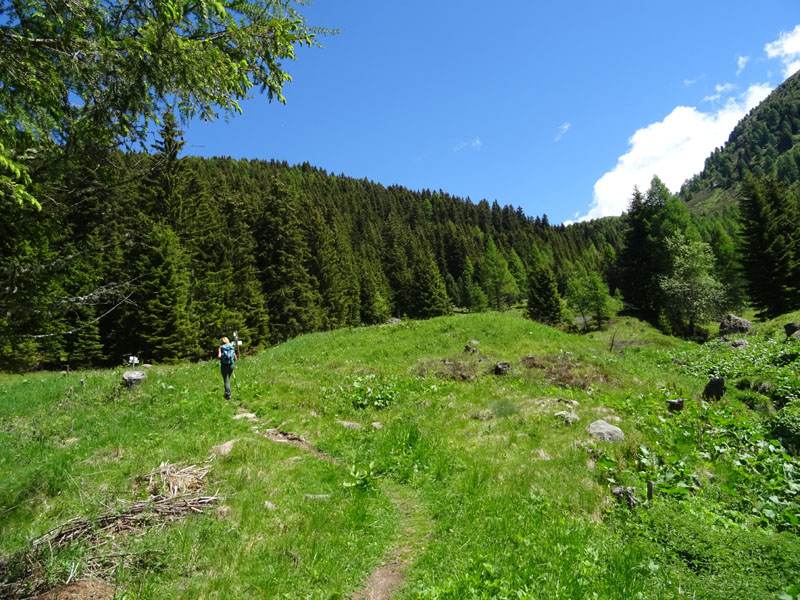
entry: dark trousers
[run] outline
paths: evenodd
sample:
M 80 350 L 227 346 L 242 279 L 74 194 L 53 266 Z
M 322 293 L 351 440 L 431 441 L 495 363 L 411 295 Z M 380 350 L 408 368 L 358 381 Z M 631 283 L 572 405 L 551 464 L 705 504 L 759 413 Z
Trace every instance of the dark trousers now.
M 231 397 L 231 390 L 230 379 L 234 369 L 234 364 L 221 364 L 221 373 L 223 378 L 225 398 L 228 399 Z

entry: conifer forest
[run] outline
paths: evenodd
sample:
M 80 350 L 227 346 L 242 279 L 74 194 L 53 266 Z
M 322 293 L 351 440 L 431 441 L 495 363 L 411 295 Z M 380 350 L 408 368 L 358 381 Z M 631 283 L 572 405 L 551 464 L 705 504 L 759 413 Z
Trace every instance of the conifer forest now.
M 207 357 L 222 332 L 238 331 L 248 349 L 284 341 L 302 333 L 385 322 L 390 317 L 426 318 L 458 311 L 502 310 L 526 300 L 529 317 L 553 324 L 594 318 L 599 324 L 622 306 L 640 313 L 667 332 L 686 337 L 703 337 L 699 325 L 727 311 L 750 305 L 766 317 L 797 308 L 800 276 L 798 213 L 800 158 L 800 79 L 792 76 L 735 128 L 727 144 L 708 157 L 705 170 L 674 196 L 656 176 L 648 190 L 631 190 L 626 215 L 567 226 L 550 224 L 546 215 L 527 215 L 511 206 L 451 196 L 446 190 L 412 190 L 328 173 L 309 164 L 183 156 L 182 118 L 232 111 L 250 84 L 261 84 L 270 99 L 280 99 L 286 75 L 275 62 L 253 63 L 249 84 L 236 78 L 237 51 L 253 57 L 291 57 L 295 47 L 316 44 L 314 30 L 283 3 L 266 2 L 282 25 L 269 40 L 254 38 L 223 14 L 202 26 L 188 13 L 181 17 L 201 37 L 208 27 L 240 44 L 235 51 L 224 45 L 213 47 L 230 70 L 211 88 L 197 80 L 209 65 L 191 50 L 192 36 L 157 23 L 157 15 L 137 15 L 124 5 L 115 6 L 119 31 L 100 32 L 85 23 L 104 14 L 90 3 L 79 10 L 83 23 L 56 9 L 44 15 L 2 9 L 14 26 L 5 27 L 0 105 L 6 117 L 0 131 L 2 230 L 0 245 L 0 367 L 11 371 L 117 364 L 132 353 L 157 363 Z M 144 86 L 131 85 L 124 70 L 164 41 L 166 34 L 177 44 L 149 74 Z M 97 69 L 60 60 L 71 44 L 97 53 Z M 44 90 L 48 86 L 84 98 L 84 103 L 64 103 Z M 110 91 L 104 95 L 93 94 L 87 81 Z M 158 130 L 154 140 L 144 144 L 147 129 Z M 144 32 L 129 49 L 131 30 Z M 25 77 L 36 77 L 41 86 L 25 86 Z

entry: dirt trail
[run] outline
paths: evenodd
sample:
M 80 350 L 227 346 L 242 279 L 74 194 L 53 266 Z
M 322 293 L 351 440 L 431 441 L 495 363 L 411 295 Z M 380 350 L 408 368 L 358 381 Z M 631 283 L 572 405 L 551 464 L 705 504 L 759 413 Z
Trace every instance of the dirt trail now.
M 424 547 L 424 541 L 432 536 L 432 522 L 416 492 L 410 488 L 384 479 L 381 484 L 382 489 L 397 507 L 401 521 L 394 545 L 386 554 L 381 564 L 376 566 L 366 579 L 363 587 L 351 596 L 349 600 L 390 600 L 404 583 L 407 570 L 412 563 L 414 558 Z M 274 442 L 290 445 L 308 452 L 320 459 L 337 465 L 341 463 L 333 457 L 322 452 L 301 436 L 275 428 L 261 429 L 255 425 L 254 432 Z M 251 422 L 263 425 L 267 422 L 250 412 L 241 414 Z
M 412 563 L 415 556 L 424 549 L 424 542 L 432 536 L 432 523 L 415 491 L 408 487 L 384 480 L 382 488 L 397 507 L 401 518 L 401 526 L 398 532 L 395 546 L 387 553 L 382 564 L 375 567 L 365 581 L 363 588 L 351 596 L 350 600 L 390 600 L 404 583 L 407 570 Z

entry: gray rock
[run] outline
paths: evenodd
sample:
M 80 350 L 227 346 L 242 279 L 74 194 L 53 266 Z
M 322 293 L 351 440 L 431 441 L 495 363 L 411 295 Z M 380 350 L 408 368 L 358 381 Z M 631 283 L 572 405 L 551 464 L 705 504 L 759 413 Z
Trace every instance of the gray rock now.
M 340 420 L 336 422 L 348 429 L 359 431 L 363 428 L 360 423 L 353 422 L 342 420 Z
M 750 344 L 747 340 L 743 340 L 739 339 L 741 340 L 735 340 L 731 343 L 731 347 L 735 349 L 746 347 Z
M 135 371 L 126 371 L 123 375 L 123 379 L 126 386 L 131 387 L 145 380 L 147 376 L 143 371 Z
M 321 500 L 330 499 L 330 494 L 304 494 L 303 497 L 304 499 L 313 500 Z
M 745 319 L 728 313 L 722 320 L 719 327 L 719 335 L 722 336 L 732 334 L 749 333 L 753 326 L 751 322 Z
M 796 336 L 797 333 L 800 332 L 800 322 L 792 322 L 784 325 L 784 330 L 786 334 L 787 339 L 792 336 Z
M 478 348 L 479 343 L 477 340 L 471 339 L 467 343 L 464 349 L 464 353 L 469 353 L 478 354 Z
M 564 421 L 567 425 L 571 425 L 576 422 L 580 420 L 578 415 L 573 412 L 569 411 L 559 411 L 554 414 L 555 417 L 560 419 Z
M 213 447 L 211 451 L 212 453 L 217 455 L 224 456 L 230 453 L 235 443 L 240 440 L 234 439 L 219 445 Z
M 269 501 L 264 501 L 264 507 L 269 510 L 273 511 L 277 509 L 277 506 Z
M 587 429 L 587 432 L 594 437 L 603 441 L 612 442 L 623 440 L 625 439 L 624 433 L 620 428 L 610 424 L 603 419 L 592 422 Z
M 635 487 L 616 486 L 611 488 L 611 492 L 617 501 L 626 503 L 629 508 L 634 508 L 639 504 L 635 496 Z
M 670 413 L 679 412 L 684 409 L 685 399 L 681 398 L 671 399 L 666 400 L 668 409 Z
M 235 420 L 245 419 L 250 420 L 257 420 L 257 417 L 255 413 L 245 412 L 243 413 L 239 413 L 231 417 Z
M 706 385 L 702 394 L 702 398 L 709 400 L 719 400 L 724 396 L 726 389 L 724 378 L 720 377 L 711 379 Z
M 756 391 L 760 394 L 764 395 L 768 395 L 768 393 L 772 385 L 768 382 L 762 382 L 758 387 Z
M 387 320 L 387 324 L 390 325 L 396 325 L 402 323 L 402 319 L 394 317 Z
M 570 400 L 562 398 L 558 398 L 557 401 L 558 403 L 562 403 L 574 408 L 580 407 L 580 403 L 576 400 Z
M 509 371 L 511 366 L 509 362 L 498 362 L 494 368 L 494 374 L 499 375 L 506 375 Z

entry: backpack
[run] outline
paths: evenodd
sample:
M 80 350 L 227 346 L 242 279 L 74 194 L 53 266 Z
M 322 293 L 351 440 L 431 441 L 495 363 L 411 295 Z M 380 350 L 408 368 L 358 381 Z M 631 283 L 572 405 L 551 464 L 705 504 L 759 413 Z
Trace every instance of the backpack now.
M 221 364 L 229 365 L 234 363 L 234 350 L 233 346 L 229 344 L 221 345 L 221 355 L 220 360 Z

